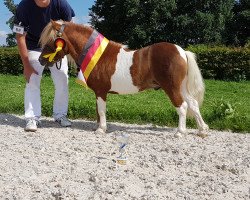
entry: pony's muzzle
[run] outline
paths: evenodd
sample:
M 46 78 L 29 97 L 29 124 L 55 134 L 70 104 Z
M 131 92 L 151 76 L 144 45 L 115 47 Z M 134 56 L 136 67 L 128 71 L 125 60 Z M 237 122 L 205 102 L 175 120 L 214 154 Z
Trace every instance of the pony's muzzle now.
M 52 67 L 53 65 L 53 63 L 48 61 L 48 60 L 44 58 L 41 56 L 40 56 L 38 60 L 39 60 L 39 63 L 43 66 L 45 66 L 45 68 Z
M 38 60 L 39 60 L 39 62 L 42 66 L 46 65 L 47 62 L 45 60 L 41 55 Z

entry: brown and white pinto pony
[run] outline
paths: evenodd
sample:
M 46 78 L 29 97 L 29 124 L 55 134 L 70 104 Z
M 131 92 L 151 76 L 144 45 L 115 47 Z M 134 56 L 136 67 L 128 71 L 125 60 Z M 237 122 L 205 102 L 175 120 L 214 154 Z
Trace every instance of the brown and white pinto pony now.
M 128 50 L 118 43 L 110 41 L 102 55 L 87 80 L 88 87 L 92 89 L 96 96 L 98 122 L 99 126 L 96 132 L 105 133 L 107 128 L 106 121 L 106 102 L 108 93 L 121 94 L 130 94 L 137 93 L 144 90 L 152 88 L 161 88 L 169 97 L 172 103 L 175 107 L 179 116 L 179 122 L 177 131 L 175 136 L 180 137 L 186 132 L 186 121 L 187 109 L 193 115 L 197 123 L 200 135 L 204 133 L 208 130 L 208 126 L 204 121 L 200 113 L 199 106 L 202 103 L 205 89 L 203 79 L 196 62 L 195 55 L 189 51 L 185 51 L 177 45 L 165 42 L 155 44 L 136 50 Z M 66 47 L 57 54 L 51 63 L 44 55 L 55 52 L 54 40 L 57 32 L 61 29 L 62 22 L 51 21 L 44 30 L 41 36 L 40 42 L 43 49 L 41 54 L 39 60 L 42 65 L 49 65 L 59 61 L 64 56 L 68 54 L 77 62 L 82 51 L 93 31 L 90 27 L 69 22 L 63 22 L 65 26 L 61 37 L 66 41 Z

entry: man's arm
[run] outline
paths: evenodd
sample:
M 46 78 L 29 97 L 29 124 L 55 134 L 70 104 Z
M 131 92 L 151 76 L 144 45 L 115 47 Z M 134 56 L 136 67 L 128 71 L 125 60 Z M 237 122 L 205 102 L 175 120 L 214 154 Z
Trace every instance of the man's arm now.
M 33 73 L 38 74 L 31 65 L 28 58 L 28 52 L 25 39 L 26 35 L 24 34 L 25 35 L 17 33 L 16 32 L 16 37 L 19 53 L 21 57 L 22 62 L 24 67 L 24 71 L 23 71 L 26 81 L 29 82 L 30 78 L 30 77 L 32 74 Z

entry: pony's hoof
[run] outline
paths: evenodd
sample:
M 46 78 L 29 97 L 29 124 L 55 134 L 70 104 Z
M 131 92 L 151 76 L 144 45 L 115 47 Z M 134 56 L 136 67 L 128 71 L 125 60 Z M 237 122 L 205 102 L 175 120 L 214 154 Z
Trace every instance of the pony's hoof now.
M 103 129 L 99 128 L 94 132 L 97 134 L 105 134 L 105 131 Z
M 200 129 L 197 135 L 198 136 L 202 138 L 208 137 L 208 133 L 209 127 L 208 125 L 205 125 L 202 129 L 201 131 Z
M 179 132 L 176 132 L 174 135 L 175 138 L 182 138 L 183 136 L 183 134 Z
M 208 137 L 208 133 L 204 132 L 198 132 L 197 136 L 203 138 L 203 139 L 207 137 Z
M 197 134 L 197 136 L 202 137 L 200 138 L 205 138 L 209 136 L 208 131 L 206 130 L 201 130 L 203 131 L 199 131 Z
M 209 127 L 206 123 L 203 128 L 203 131 L 208 131 L 209 129 Z

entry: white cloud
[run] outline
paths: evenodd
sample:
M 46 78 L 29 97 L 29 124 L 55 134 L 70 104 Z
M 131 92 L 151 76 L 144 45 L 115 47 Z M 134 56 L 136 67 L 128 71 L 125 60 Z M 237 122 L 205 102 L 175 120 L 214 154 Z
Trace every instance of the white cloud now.
M 7 32 L 5 31 L 0 31 L 0 37 L 2 38 L 6 38 L 7 36 Z

